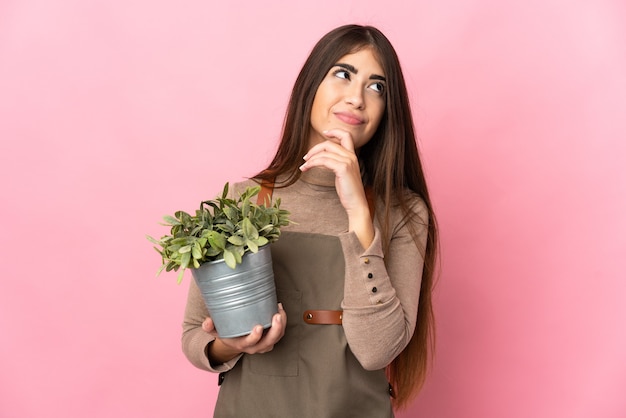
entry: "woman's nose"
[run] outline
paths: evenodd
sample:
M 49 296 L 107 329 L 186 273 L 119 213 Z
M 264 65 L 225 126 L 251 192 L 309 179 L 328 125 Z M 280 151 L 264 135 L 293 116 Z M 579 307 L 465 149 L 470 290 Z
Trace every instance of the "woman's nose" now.
M 365 106 L 363 94 L 362 89 L 354 83 L 347 91 L 345 98 L 346 103 L 350 104 L 356 108 L 361 110 Z

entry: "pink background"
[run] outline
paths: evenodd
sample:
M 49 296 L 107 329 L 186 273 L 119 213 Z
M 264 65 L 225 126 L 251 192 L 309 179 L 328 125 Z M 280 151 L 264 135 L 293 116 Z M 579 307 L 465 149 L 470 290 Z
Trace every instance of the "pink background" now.
M 419 1 L 406 5 L 375 1 L 248 2 L 160 1 L 4 0 L 0 5 L 0 155 L 2 233 L 0 239 L 3 275 L 0 285 L 0 417 L 210 417 L 217 390 L 216 377 L 193 368 L 180 353 L 180 328 L 189 277 L 178 287 L 173 273 L 154 278 L 160 260 L 143 234 L 161 235 L 160 217 L 179 209 L 194 210 L 201 199 L 213 197 L 224 182 L 255 173 L 273 154 L 287 99 L 298 69 L 316 40 L 332 27 L 351 22 L 378 25 L 394 43 L 404 66 L 441 233 L 442 249 L 441 273 L 436 292 L 438 341 L 435 366 L 424 390 L 404 417 L 463 418 L 620 418 L 626 416 L 626 280 L 626 178 L 623 167 L 626 131 L 626 10 L 623 0 Z

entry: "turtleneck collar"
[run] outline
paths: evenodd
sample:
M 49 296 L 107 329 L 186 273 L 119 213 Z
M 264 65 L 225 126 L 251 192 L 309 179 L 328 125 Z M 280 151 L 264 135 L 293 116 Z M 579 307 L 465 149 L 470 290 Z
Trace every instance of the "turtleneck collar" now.
M 314 167 L 301 174 L 300 180 L 304 182 L 312 185 L 330 187 L 334 188 L 335 184 L 335 176 L 334 172 L 328 169 L 320 167 Z

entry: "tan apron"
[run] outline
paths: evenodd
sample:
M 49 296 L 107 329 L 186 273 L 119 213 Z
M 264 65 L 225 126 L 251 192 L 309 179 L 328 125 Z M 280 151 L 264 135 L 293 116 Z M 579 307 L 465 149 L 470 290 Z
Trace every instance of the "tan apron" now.
M 345 266 L 341 245 L 337 237 L 309 233 L 283 232 L 280 239 L 271 245 L 273 264 L 279 302 L 283 304 L 287 314 L 287 328 L 284 336 L 269 353 L 243 356 L 232 370 L 219 376 L 221 385 L 214 417 L 259 418 L 271 417 L 280 418 L 389 418 L 393 416 L 389 395 L 389 387 L 384 370 L 367 371 L 362 368 L 348 347 L 342 325 L 314 325 L 304 322 L 303 313 L 307 310 L 340 310 L 343 297 Z

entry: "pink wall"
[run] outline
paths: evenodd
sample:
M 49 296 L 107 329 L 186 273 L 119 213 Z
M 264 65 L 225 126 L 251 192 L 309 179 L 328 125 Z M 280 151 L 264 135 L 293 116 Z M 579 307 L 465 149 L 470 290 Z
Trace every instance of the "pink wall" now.
M 312 1 L 305 5 L 279 2 L 251 2 L 242 10 L 240 3 L 195 1 L 185 2 L 114 1 L 104 2 L 23 0 L 0 2 L 0 212 L 5 225 L 0 244 L 4 275 L 0 285 L 0 417 L 210 417 L 217 388 L 214 376 L 191 368 L 179 350 L 179 334 L 187 285 L 177 286 L 174 274 L 153 278 L 160 261 L 143 234 L 160 235 L 159 217 L 180 208 L 193 210 L 199 200 L 214 196 L 224 182 L 254 173 L 271 157 L 290 89 L 299 68 L 314 42 L 327 30 L 349 21 L 379 25 L 397 47 L 410 86 L 422 149 L 441 226 L 442 266 L 437 292 L 438 343 L 436 364 L 424 391 L 404 417 L 465 418 L 617 418 L 626 416 L 623 390 L 626 385 L 626 256 L 626 178 L 622 166 L 626 128 L 626 10 L 623 1 L 419 1 L 407 7 L 367 0 L 356 2 Z

